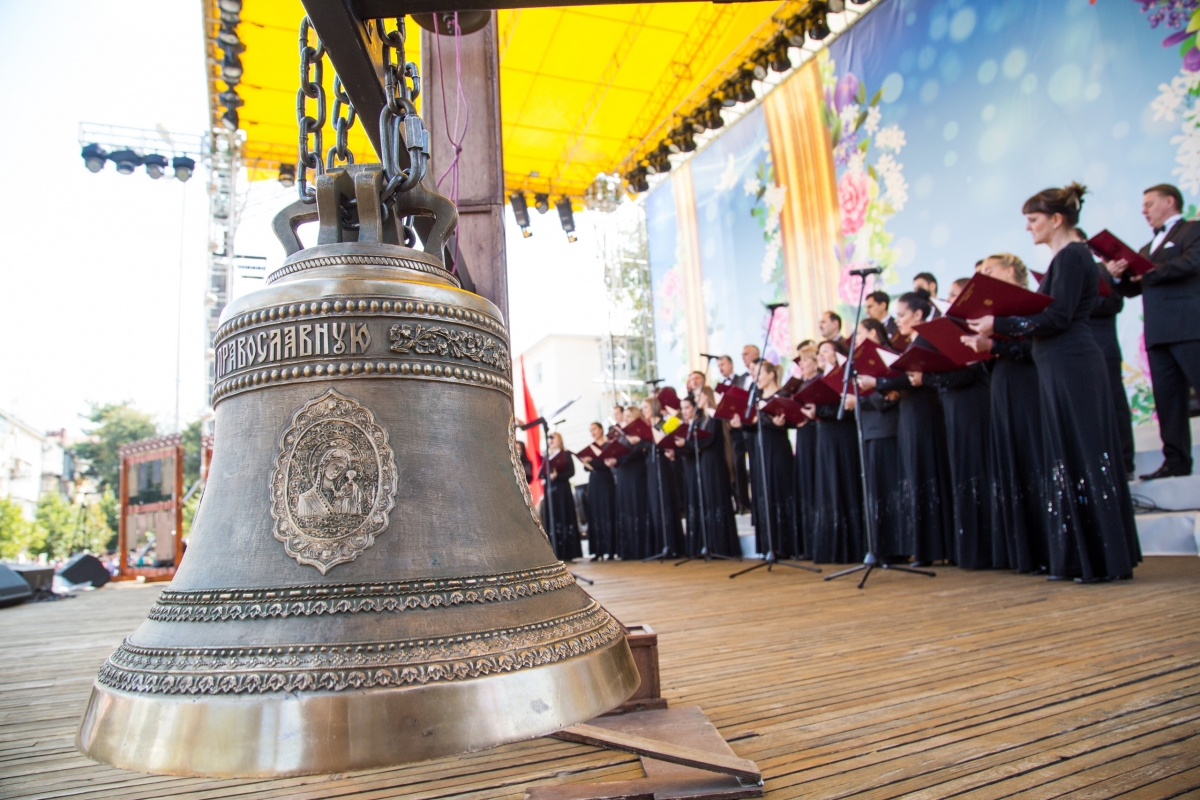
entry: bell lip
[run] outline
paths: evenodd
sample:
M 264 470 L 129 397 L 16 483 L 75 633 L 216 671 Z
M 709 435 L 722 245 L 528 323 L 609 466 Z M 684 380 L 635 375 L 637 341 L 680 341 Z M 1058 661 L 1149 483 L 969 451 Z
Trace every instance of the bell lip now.
M 598 716 L 630 698 L 641 681 L 625 636 L 601 648 L 554 664 L 480 678 L 393 689 L 253 695 L 169 695 L 123 692 L 95 683 L 75 743 L 78 750 L 91 759 L 123 769 L 153 774 L 218 778 L 280 778 L 398 766 L 544 736 Z M 421 720 L 437 719 L 438 727 L 415 724 Z
M 376 243 L 343 242 L 305 248 L 287 257 L 279 268 L 266 276 L 264 284 L 268 286 L 303 276 L 314 270 L 328 271 L 349 268 L 368 269 L 399 279 L 416 277 L 427 282 L 431 281 L 461 289 L 461 280 L 445 268 L 440 260 L 422 251 L 400 245 Z M 381 263 L 355 263 L 349 259 L 379 259 Z M 383 259 L 402 260 L 408 264 L 388 263 Z

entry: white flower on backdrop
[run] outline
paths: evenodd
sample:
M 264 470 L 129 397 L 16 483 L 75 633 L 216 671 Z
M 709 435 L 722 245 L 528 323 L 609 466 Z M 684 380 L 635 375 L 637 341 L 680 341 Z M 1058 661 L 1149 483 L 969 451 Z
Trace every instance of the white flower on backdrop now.
M 905 132 L 896 125 L 889 125 L 879 130 L 874 139 L 875 145 L 881 150 L 885 152 L 899 153 L 906 144 Z

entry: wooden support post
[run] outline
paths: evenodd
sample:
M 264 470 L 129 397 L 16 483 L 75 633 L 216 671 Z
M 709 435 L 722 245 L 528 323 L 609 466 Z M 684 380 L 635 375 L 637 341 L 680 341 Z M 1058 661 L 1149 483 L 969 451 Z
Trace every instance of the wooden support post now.
M 125 579 L 130 578 L 130 569 L 128 565 L 127 540 L 127 523 L 128 471 L 127 460 L 124 455 L 119 455 L 118 506 L 119 511 L 118 526 L 118 579 Z
M 466 279 L 464 285 L 496 304 L 508 322 L 508 294 L 504 222 L 505 202 L 500 107 L 497 18 L 494 11 L 488 24 L 479 31 L 461 37 L 460 72 L 455 70 L 456 50 L 454 37 L 422 30 L 422 116 L 430 133 L 431 151 L 427 180 L 435 182 L 443 176 L 455 156 L 446 132 L 455 125 L 455 104 L 460 80 L 470 117 L 458 164 L 458 204 L 459 216 L 457 240 L 458 264 Z M 452 178 L 447 175 L 438 191 L 449 196 Z M 459 132 L 467 111 L 460 106 Z
M 184 478 L 184 448 L 181 440 L 175 447 L 174 513 L 175 517 L 174 546 L 174 565 L 177 569 L 183 556 L 183 516 L 184 510 L 183 506 Z

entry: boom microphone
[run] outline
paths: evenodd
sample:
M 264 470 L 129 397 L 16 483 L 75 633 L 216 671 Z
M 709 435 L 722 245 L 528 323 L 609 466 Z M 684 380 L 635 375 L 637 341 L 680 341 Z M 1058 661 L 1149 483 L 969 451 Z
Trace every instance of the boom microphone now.
M 786 302 L 779 302 L 777 303 L 765 304 L 766 308 L 772 312 L 777 309 L 781 307 L 788 307 L 790 303 Z
M 699 356 L 708 359 L 718 359 L 719 356 L 711 354 L 704 353 L 700 353 Z
M 863 277 L 874 274 L 880 274 L 883 270 L 879 267 L 868 267 L 859 269 L 850 270 L 848 274 Z

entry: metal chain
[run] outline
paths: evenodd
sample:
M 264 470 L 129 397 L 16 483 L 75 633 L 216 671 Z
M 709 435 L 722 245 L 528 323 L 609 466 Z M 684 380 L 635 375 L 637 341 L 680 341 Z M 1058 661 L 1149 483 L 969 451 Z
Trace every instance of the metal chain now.
M 333 88 L 335 97 L 333 109 L 333 126 L 336 133 L 336 144 L 327 152 L 326 170 L 334 169 L 334 156 L 347 165 L 354 164 L 354 157 L 347 145 L 348 132 L 354 125 L 357 117 L 355 109 L 350 99 L 343 89 L 340 77 L 335 75 Z M 343 105 L 346 109 L 346 116 L 342 116 Z
M 406 31 L 404 19 L 399 17 L 394 31 L 385 31 L 383 19 L 375 21 L 383 46 L 383 52 L 386 104 L 380 115 L 381 161 L 388 183 L 382 194 L 385 212 L 396 193 L 411 190 L 424 179 L 429 155 L 429 134 L 415 108 L 414 102 L 420 93 L 420 78 L 417 64 L 406 61 L 405 47 Z M 399 168 L 401 149 L 408 150 L 410 166 L 406 171 Z
M 299 138 L 298 142 L 297 185 L 300 199 L 306 203 L 314 203 L 316 199 L 315 189 L 309 189 L 307 182 L 307 171 L 312 168 L 318 177 L 325 172 L 325 164 L 322 159 L 323 143 L 323 130 L 327 117 L 326 95 L 323 85 L 323 60 L 326 53 L 323 44 L 317 36 L 315 48 L 309 44 L 309 33 L 312 26 L 306 15 L 301 22 L 299 30 L 300 84 L 296 97 L 296 113 Z M 350 154 L 342 142 L 343 131 L 339 128 L 339 143 L 341 150 L 336 147 L 331 150 L 330 161 L 334 152 Z M 316 100 L 316 117 L 308 115 L 307 99 Z M 354 114 L 352 106 L 348 116 L 350 120 L 343 128 L 348 130 L 353 121 Z M 339 107 L 335 105 L 335 115 L 339 114 Z M 341 88 L 339 82 L 335 87 L 335 92 Z M 314 139 L 310 148 L 310 136 Z

